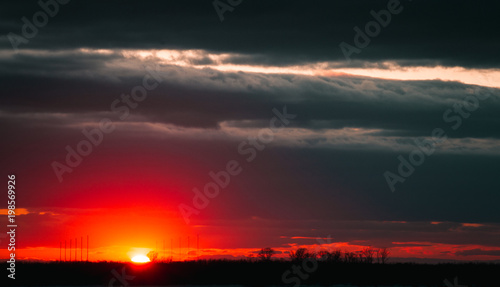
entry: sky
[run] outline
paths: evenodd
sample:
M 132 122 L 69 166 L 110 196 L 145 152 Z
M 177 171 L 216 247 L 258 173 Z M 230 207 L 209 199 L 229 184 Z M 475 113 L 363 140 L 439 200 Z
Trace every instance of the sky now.
M 61 244 L 89 243 L 89 260 L 129 260 L 131 256 L 153 250 L 177 260 L 200 258 L 243 258 L 255 255 L 263 247 L 272 247 L 280 258 L 297 248 L 355 251 L 368 247 L 391 249 L 391 257 L 450 260 L 500 260 L 500 224 L 498 171 L 500 167 L 500 64 L 497 14 L 499 4 L 491 1 L 427 1 L 423 0 L 345 1 L 91 1 L 45 0 L 39 1 L 1 1 L 0 12 L 0 129 L 4 139 L 0 142 L 1 175 L 16 175 L 16 208 L 17 214 L 16 257 L 31 260 L 59 260 Z M 0 237 L 2 259 L 8 257 L 6 237 Z M 8 209 L 0 209 L 6 223 Z

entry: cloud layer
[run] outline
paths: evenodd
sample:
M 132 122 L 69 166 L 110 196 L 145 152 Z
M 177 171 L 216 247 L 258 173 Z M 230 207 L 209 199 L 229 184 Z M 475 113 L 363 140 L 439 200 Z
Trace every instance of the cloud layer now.
M 7 2 L 0 5 L 0 105 L 0 129 L 7 139 L 0 143 L 3 174 L 17 173 L 22 191 L 19 197 L 29 231 L 23 246 L 32 248 L 55 247 L 53 242 L 65 235 L 62 229 L 44 242 L 35 238 L 40 226 L 67 225 L 72 233 L 80 224 L 90 233 L 105 230 L 105 225 L 124 219 L 117 226 L 138 225 L 127 210 L 145 210 L 142 218 L 163 226 L 173 222 L 170 233 L 202 232 L 211 238 L 214 250 L 235 249 L 237 257 L 267 243 L 285 252 L 287 248 L 314 244 L 312 238 L 332 234 L 337 248 L 355 248 L 369 245 L 395 248 L 399 256 L 496 259 L 499 245 L 494 241 L 499 231 L 498 195 L 500 91 L 495 88 L 499 69 L 496 4 L 459 1 L 401 1 L 402 12 L 350 62 L 346 61 L 338 45 L 343 41 L 353 43 L 354 29 L 372 20 L 370 10 L 386 9 L 387 1 L 314 1 L 245 1 L 220 21 L 210 1 L 189 2 L 79 1 L 60 6 L 57 14 L 15 52 L 7 36 L 10 32 L 23 36 L 21 17 L 31 18 L 40 8 L 36 2 Z M 200 189 L 212 179 L 208 173 L 223 170 L 231 159 L 240 163 L 243 171 L 186 226 L 178 210 L 179 204 L 192 204 L 194 187 Z M 64 173 L 61 184 L 53 170 L 54 161 L 68 166 L 68 147 L 76 150 L 89 131 L 97 128 L 101 119 L 109 119 L 114 128 L 70 172 Z M 437 128 L 445 137 L 404 182 L 397 183 L 397 192 L 392 193 L 383 174 L 388 170 L 396 174 L 401 163 L 398 155 L 411 162 L 411 153 L 419 149 L 419 142 L 432 140 Z M 293 119 L 264 144 L 252 145 L 268 128 L 277 111 L 294 115 Z M 438 75 L 459 68 L 462 82 Z M 405 71 L 428 73 L 430 77 L 402 79 Z M 150 84 L 145 96 L 137 94 L 138 88 Z M 255 153 L 255 159 L 250 161 L 242 146 Z M 99 215 L 106 219 L 103 224 L 92 223 Z M 114 242 L 102 240 L 98 248 L 109 246 Z M 393 73 L 381 77 L 381 70 Z M 228 236 L 240 237 L 231 243 Z

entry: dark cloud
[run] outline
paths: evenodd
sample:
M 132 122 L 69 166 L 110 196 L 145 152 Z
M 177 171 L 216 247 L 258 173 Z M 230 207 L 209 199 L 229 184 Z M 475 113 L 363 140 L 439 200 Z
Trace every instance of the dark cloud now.
M 239 63 L 247 62 L 269 65 L 286 65 L 320 61 L 345 61 L 339 45 L 343 41 L 353 44 L 355 25 L 363 28 L 366 23 L 373 19 L 369 11 L 387 9 L 387 0 L 374 1 L 316 1 L 312 3 L 301 1 L 251 1 L 240 4 L 231 12 L 226 12 L 224 23 L 220 21 L 211 1 L 170 2 L 150 1 L 73 1 L 61 7 L 59 13 L 48 22 L 28 44 L 22 46 L 32 49 L 50 49 L 90 47 L 99 48 L 115 48 L 150 49 L 154 48 L 197 49 L 244 54 L 248 56 L 233 59 Z M 373 61 L 390 60 L 418 61 L 423 60 L 424 66 L 433 62 L 448 66 L 498 68 L 499 60 L 498 51 L 500 43 L 495 35 L 499 27 L 495 12 L 499 8 L 498 3 L 481 1 L 476 3 L 468 1 L 417 1 L 411 2 L 402 0 L 403 11 L 397 15 L 393 15 L 390 23 L 360 54 L 354 55 L 353 59 Z M 0 34 L 7 35 L 10 31 L 21 35 L 21 17 L 31 18 L 34 13 L 40 9 L 36 1 L 3 1 L 1 7 Z M 3 37 L 3 47 L 9 49 L 11 44 Z
M 483 255 L 496 256 L 500 256 L 500 250 L 485 250 L 481 249 L 477 248 L 479 249 L 474 249 L 461 251 L 457 251 L 455 254 L 460 256 L 464 256 Z
M 271 109 L 286 105 L 288 109 L 299 115 L 291 126 L 315 130 L 354 128 L 372 129 L 375 136 L 429 137 L 435 128 L 444 128 L 450 138 L 498 138 L 500 134 L 496 128 L 500 121 L 498 117 L 499 101 L 498 90 L 482 88 L 453 82 L 431 81 L 400 81 L 358 77 L 318 77 L 282 74 L 261 74 L 237 72 L 225 72 L 209 69 L 200 70 L 195 68 L 161 65 L 158 72 L 163 80 L 159 87 L 149 92 L 146 100 L 140 103 L 132 113 L 145 121 L 191 127 L 216 128 L 223 122 L 232 122 L 233 126 L 265 126 Z M 56 57 L 55 63 L 49 60 L 53 57 L 35 56 L 28 58 L 17 55 L 18 61 L 7 59 L 2 61 L 12 65 L 3 71 L 5 80 L 0 85 L 4 93 L 0 100 L 5 109 L 21 112 L 56 113 L 75 113 L 80 117 L 88 117 L 90 113 L 98 114 L 111 111 L 111 104 L 123 94 L 130 94 L 133 87 L 142 83 L 142 78 L 148 73 L 144 66 L 154 67 L 154 63 L 150 61 L 129 60 L 135 65 L 130 68 L 106 67 L 105 63 L 114 63 L 128 60 L 115 54 L 87 57 L 79 53 Z M 467 97 L 477 98 L 478 109 L 466 114 L 470 115 L 467 119 L 454 111 L 454 105 Z M 451 128 L 458 120 L 461 124 L 456 131 Z M 484 100 L 478 100 L 478 95 L 492 95 Z M 451 111 L 445 122 L 444 115 L 447 110 Z M 116 120 L 121 113 L 114 113 L 112 117 Z M 65 61 L 67 56 L 75 56 Z
M 392 69 L 394 64 L 402 66 L 499 68 L 496 3 L 457 1 L 402 1 L 404 9 L 351 63 L 346 62 L 338 46 L 341 41 L 353 42 L 354 28 L 371 20 L 370 11 L 383 9 L 389 1 L 244 1 L 221 22 L 210 1 L 104 1 L 71 1 L 15 54 L 6 37 L 0 39 L 0 129 L 7 139 L 0 144 L 3 175 L 15 172 L 20 177 L 20 200 L 27 209 L 96 208 L 158 206 L 176 212 L 179 203 L 191 203 L 194 187 L 201 188 L 210 180 L 209 172 L 223 169 L 228 160 L 239 160 L 244 170 L 193 222 L 209 226 L 214 234 L 227 226 L 244 235 L 256 229 L 269 231 L 271 246 L 286 246 L 292 237 L 298 241 L 332 234 L 336 242 L 363 243 L 368 237 L 376 247 L 426 247 L 435 243 L 462 245 L 498 246 L 499 201 L 498 160 L 500 93 L 497 89 L 437 80 L 403 81 L 344 75 L 327 76 L 218 70 L 220 64 L 243 64 L 279 67 L 328 61 L 329 68 L 348 67 Z M 397 172 L 400 154 L 407 158 L 416 138 L 429 137 L 435 128 L 442 128 L 449 138 L 392 194 L 383 175 L 386 170 Z M 51 165 L 54 161 L 65 162 L 67 146 L 75 147 L 84 137 L 82 130 L 96 127 L 102 118 L 110 118 L 117 128 L 59 184 Z M 256 160 L 250 163 L 238 151 L 238 145 L 268 126 L 274 109 L 283 109 L 297 117 L 257 154 Z M 31 17 L 39 8 L 37 2 L 4 1 L 0 6 L 0 34 L 21 33 L 21 16 Z M 140 84 L 153 66 L 163 81 L 123 119 L 122 112 L 113 112 L 112 104 Z M 479 103 L 479 107 L 461 118 L 461 126 L 455 130 L 451 127 L 458 120 L 443 120 L 443 115 L 463 99 L 486 94 L 492 95 Z M 178 52 L 172 59 L 139 55 L 138 49 L 168 49 Z M 260 247 L 265 242 L 262 237 L 255 241 L 245 238 L 227 247 Z M 53 224 L 53 215 L 28 214 L 29 228 L 41 219 Z M 495 251 L 472 249 L 456 255 L 500 255 Z

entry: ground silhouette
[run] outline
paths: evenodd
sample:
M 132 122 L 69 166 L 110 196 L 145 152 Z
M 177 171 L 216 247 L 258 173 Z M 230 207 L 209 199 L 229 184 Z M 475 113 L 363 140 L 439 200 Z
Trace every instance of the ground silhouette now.
M 51 285 L 83 285 L 124 286 L 119 277 L 125 277 L 128 285 L 226 285 L 233 284 L 259 286 L 270 285 L 282 285 L 293 286 L 296 282 L 286 284 L 283 280 L 283 274 L 288 271 L 293 271 L 292 266 L 301 267 L 301 263 L 288 260 L 201 260 L 196 261 L 161 263 L 150 263 L 139 265 L 131 263 L 109 262 L 88 262 L 20 263 L 18 267 L 15 280 L 10 280 L 9 285 L 15 286 L 26 285 L 46 286 Z M 498 274 L 500 274 L 500 264 L 475 263 L 455 264 L 415 264 L 407 263 L 385 264 L 352 263 L 323 261 L 317 261 L 317 268 L 312 272 L 306 274 L 307 278 L 289 272 L 289 279 L 295 276 L 299 278 L 301 285 L 319 285 L 348 284 L 364 286 L 369 285 L 441 286 L 447 286 L 443 283 L 446 279 L 453 283 L 456 276 L 460 285 L 472 287 L 479 286 L 498 286 Z

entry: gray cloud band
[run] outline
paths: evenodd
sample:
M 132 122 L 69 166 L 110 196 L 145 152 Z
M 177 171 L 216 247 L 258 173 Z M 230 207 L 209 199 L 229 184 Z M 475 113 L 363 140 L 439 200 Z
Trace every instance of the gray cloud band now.
M 13 49 L 17 52 L 20 45 L 29 43 L 28 39 L 32 39 L 38 35 L 39 30 L 45 27 L 49 23 L 49 19 L 55 17 L 59 13 L 60 9 L 60 5 L 64 5 L 68 4 L 70 0 L 49 0 L 47 1 L 41 0 L 37 2 L 41 9 L 33 14 L 31 21 L 26 17 L 22 17 L 21 20 L 23 24 L 21 28 L 21 36 L 12 32 L 8 33 L 7 37 Z
M 399 162 L 400 162 L 397 169 L 397 174 L 390 171 L 385 171 L 383 175 L 390 190 L 393 192 L 397 189 L 395 187 L 397 183 L 403 183 L 415 172 L 415 168 L 422 165 L 425 161 L 427 157 L 431 156 L 436 150 L 436 145 L 442 143 L 448 139 L 447 132 L 442 128 L 437 127 L 431 131 L 431 135 L 430 139 L 415 139 L 415 144 L 417 148 L 413 149 L 409 154 L 407 159 L 400 154 L 397 158 Z M 472 112 L 476 111 L 480 105 L 480 101 L 484 101 L 492 95 L 488 93 L 482 94 L 479 88 L 476 88 L 473 95 L 469 95 L 453 104 L 453 108 L 448 109 L 444 112 L 442 117 L 444 122 L 451 125 L 451 129 L 455 131 L 460 128 L 465 120 L 470 117 Z

